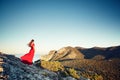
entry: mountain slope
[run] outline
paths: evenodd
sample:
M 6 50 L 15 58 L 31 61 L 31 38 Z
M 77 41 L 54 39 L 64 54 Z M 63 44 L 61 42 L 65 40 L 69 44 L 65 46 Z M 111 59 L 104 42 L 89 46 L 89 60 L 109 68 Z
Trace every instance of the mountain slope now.
M 109 47 L 103 48 L 99 47 L 87 48 L 76 47 L 76 49 L 80 51 L 84 56 L 85 54 L 85 58 L 90 59 L 98 55 L 100 55 L 104 57 L 106 58 L 104 59 L 118 58 L 120 58 L 120 46 L 112 46 L 114 47 Z
M 3 70 L 2 70 L 0 75 L 0 79 L 5 80 L 54 80 L 52 79 L 58 80 L 57 74 L 53 72 L 48 71 L 40 68 L 36 68 L 34 65 L 30 65 L 24 64 L 20 61 L 21 60 L 13 55 L 4 54 L 0 53 L 0 57 L 1 61 L 2 62 L 1 67 Z M 48 75 L 43 75 L 46 74 Z

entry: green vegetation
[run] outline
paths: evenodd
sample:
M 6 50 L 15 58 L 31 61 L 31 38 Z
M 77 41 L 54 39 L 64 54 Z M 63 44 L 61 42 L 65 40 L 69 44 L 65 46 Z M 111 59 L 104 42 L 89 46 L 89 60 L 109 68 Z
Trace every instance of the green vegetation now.
M 76 70 L 72 68 L 69 68 L 68 71 L 69 75 L 70 75 L 75 78 L 78 79 L 81 77 L 78 75 Z
M 65 68 L 59 61 L 41 61 L 41 64 L 39 63 L 40 66 L 51 71 L 58 73 L 58 71 L 60 75 L 64 77 L 69 76 L 71 76 L 77 79 L 81 78 L 79 77 L 82 76 L 86 78 L 88 78 L 92 80 L 103 80 L 103 76 L 98 74 L 95 72 L 93 71 L 96 70 L 90 67 L 89 66 L 89 70 L 88 67 L 85 67 L 85 62 L 84 65 L 82 63 L 81 67 L 84 66 L 85 70 L 83 71 L 77 71 L 74 69 L 75 68 L 76 64 L 75 66 L 75 61 L 72 61 L 72 62 L 69 66 L 75 67 L 73 68 Z M 84 61 L 86 62 L 87 65 L 89 62 Z M 48 74 L 44 74 L 42 75 L 46 75 Z M 67 64 L 68 65 L 68 61 Z
M 95 75 L 94 78 L 94 80 L 103 80 L 103 77 L 100 75 Z
M 56 72 L 60 72 L 61 75 L 65 77 L 66 76 L 71 76 L 77 79 L 81 78 L 80 77 L 80 75 L 84 77 L 88 78 L 92 80 L 103 80 L 103 77 L 100 75 L 95 74 L 97 73 L 91 74 L 87 72 L 82 72 L 81 74 L 77 74 L 79 73 L 73 68 L 65 68 L 60 62 L 56 61 L 41 61 L 41 67 L 42 67 L 51 71 Z M 45 75 L 47 74 L 42 74 Z
M 98 73 L 91 73 L 93 74 L 86 72 L 81 73 L 82 76 L 90 79 L 91 80 L 104 80 L 102 76 L 97 74 Z
M 51 71 L 55 72 L 59 72 L 61 76 L 65 76 L 63 77 L 67 76 L 71 76 L 77 79 L 81 78 L 80 77 L 77 73 L 77 71 L 75 69 L 71 68 L 65 68 L 60 62 L 56 61 L 41 61 L 41 67 L 42 67 Z M 43 75 L 45 75 L 44 73 Z
M 64 71 L 65 68 L 64 67 L 60 62 L 56 61 L 41 61 L 41 67 L 42 67 L 51 71 L 55 72 L 60 71 Z
M 120 60 L 120 59 L 103 60 L 96 60 L 88 59 L 80 60 L 76 59 L 78 60 L 71 60 L 61 61 L 61 65 L 62 63 L 63 65 L 68 67 L 72 67 L 76 69 L 79 69 L 79 75 L 83 76 L 84 77 L 88 78 L 92 80 L 118 80 L 119 78 L 119 74 L 120 66 L 119 68 Z

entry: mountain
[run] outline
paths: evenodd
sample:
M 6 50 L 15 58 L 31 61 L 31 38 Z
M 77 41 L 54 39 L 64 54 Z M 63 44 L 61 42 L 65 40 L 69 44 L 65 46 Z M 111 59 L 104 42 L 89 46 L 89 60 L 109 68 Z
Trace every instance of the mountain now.
M 98 60 L 103 59 L 107 59 L 120 58 L 120 46 L 115 46 L 103 48 L 104 47 L 94 47 L 90 48 L 76 47 L 75 48 L 73 47 L 67 46 L 69 47 L 64 47 L 58 50 L 59 51 L 54 50 L 50 51 L 48 55 L 42 56 L 41 55 L 41 60 L 49 61 L 53 60 L 51 61 L 58 60 L 62 60 L 77 59 L 85 59 L 83 58 L 88 59 L 100 59 Z
M 98 47 L 88 48 L 76 47 L 76 49 L 80 51 L 85 57 L 87 59 L 91 59 L 99 55 L 100 56 L 105 58 L 106 59 L 119 58 L 120 58 L 120 46 L 114 46 L 110 47 L 105 47 L 107 48 Z
M 76 69 L 79 74 L 80 75 L 81 75 L 90 79 L 91 80 L 118 80 L 120 79 L 119 75 L 120 75 L 119 69 L 120 71 L 120 46 L 104 47 L 95 47 L 89 48 L 77 47 L 73 48 L 75 47 L 71 47 L 67 46 L 69 47 L 64 47 L 58 50 L 59 51 L 54 50 L 50 51 L 48 55 L 42 56 L 41 60 L 52 61 L 58 61 L 64 66 L 68 68 L 72 68 Z
M 42 56 L 41 55 L 41 60 L 50 61 L 60 60 L 58 61 L 63 60 L 76 59 L 84 59 L 84 55 L 75 48 L 68 46 L 69 47 L 64 47 L 58 50 L 59 51 L 54 50 L 50 51 L 48 55 Z

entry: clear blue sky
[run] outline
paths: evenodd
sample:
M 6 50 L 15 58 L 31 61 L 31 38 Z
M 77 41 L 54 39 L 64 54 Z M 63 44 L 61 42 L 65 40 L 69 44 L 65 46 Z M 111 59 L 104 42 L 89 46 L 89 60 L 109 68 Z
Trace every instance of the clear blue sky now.
M 0 51 L 7 53 L 24 53 L 28 52 L 29 48 L 28 49 L 27 44 L 31 39 L 35 39 L 36 49 L 36 53 L 43 54 L 45 54 L 51 50 L 54 49 L 58 50 L 60 48 L 67 46 L 71 46 L 76 47 L 74 46 L 88 47 L 99 46 L 103 47 L 110 46 L 115 46 L 120 45 L 120 1 L 118 0 L 0 0 Z

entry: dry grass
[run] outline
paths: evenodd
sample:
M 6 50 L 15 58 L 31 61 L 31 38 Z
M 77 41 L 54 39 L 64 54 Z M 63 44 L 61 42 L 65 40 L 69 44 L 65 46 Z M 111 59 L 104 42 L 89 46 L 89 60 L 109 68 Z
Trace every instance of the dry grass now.
M 104 80 L 118 80 L 120 79 L 119 74 L 120 76 L 120 59 L 114 59 L 109 61 L 107 60 L 95 60 L 89 59 L 85 59 L 83 60 L 73 60 L 63 61 L 61 62 L 64 66 L 71 67 L 78 69 L 80 69 L 78 70 L 82 73 L 79 73 L 83 76 L 91 78 L 95 80 L 103 80 L 104 77 Z M 103 75 L 103 79 L 102 77 Z

